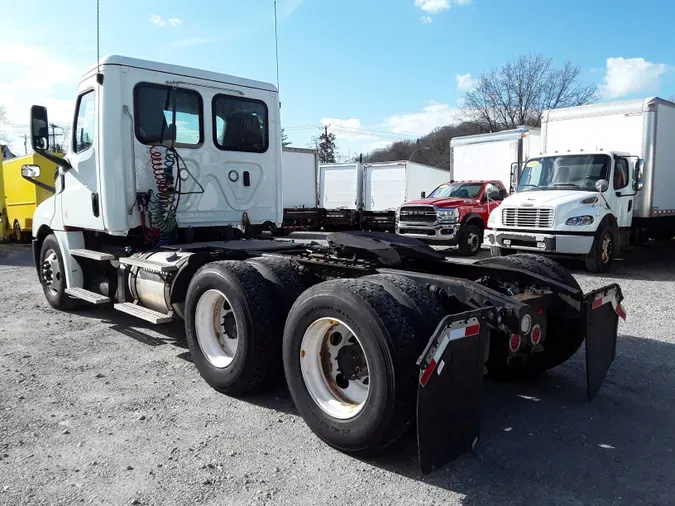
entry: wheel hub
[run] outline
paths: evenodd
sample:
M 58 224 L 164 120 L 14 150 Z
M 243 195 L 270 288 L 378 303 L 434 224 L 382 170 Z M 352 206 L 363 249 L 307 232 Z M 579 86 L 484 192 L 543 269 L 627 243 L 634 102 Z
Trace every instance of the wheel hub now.
M 310 325 L 303 336 L 300 355 L 302 376 L 309 394 L 319 407 L 330 416 L 343 420 L 354 417 L 363 409 L 370 391 L 370 381 L 368 359 L 358 338 L 347 325 L 337 320 L 329 318 L 321 318 Z
M 62 288 L 62 276 L 56 252 L 50 249 L 45 254 L 42 264 L 42 279 L 45 286 L 53 293 L 57 293 Z
M 468 239 L 468 244 L 471 250 L 472 251 L 476 250 L 479 246 L 479 239 L 478 235 L 474 233 L 470 233 Z
M 198 344 L 207 361 L 215 367 L 220 369 L 228 367 L 234 359 L 238 348 L 238 334 L 236 317 L 229 301 L 221 291 L 210 288 L 198 300 L 195 312 L 195 330 Z
M 608 233 L 603 237 L 603 241 L 601 247 L 601 258 L 603 263 L 607 264 L 610 260 L 613 249 L 613 246 L 611 237 Z

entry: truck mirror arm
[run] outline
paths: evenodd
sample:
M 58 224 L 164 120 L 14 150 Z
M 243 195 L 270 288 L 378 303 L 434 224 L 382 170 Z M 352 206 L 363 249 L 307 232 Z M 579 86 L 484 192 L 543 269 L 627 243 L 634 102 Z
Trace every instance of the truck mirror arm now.
M 39 187 L 51 193 L 55 193 L 55 187 L 50 186 L 42 182 L 26 176 L 22 174 L 22 178 Z M 43 153 L 38 153 L 41 154 Z
M 38 148 L 34 148 L 34 151 L 45 158 L 54 163 L 65 170 L 70 170 L 72 167 L 70 163 L 64 158 L 59 157 L 48 151 L 43 149 Z

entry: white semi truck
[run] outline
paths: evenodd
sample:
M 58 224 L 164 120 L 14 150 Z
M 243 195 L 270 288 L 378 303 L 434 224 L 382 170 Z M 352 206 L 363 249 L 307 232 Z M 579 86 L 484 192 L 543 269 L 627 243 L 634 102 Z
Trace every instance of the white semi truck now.
M 457 181 L 485 181 L 496 180 L 502 183 L 509 193 L 513 193 L 517 187 L 517 183 L 525 163 L 531 157 L 541 153 L 541 130 L 533 127 L 520 127 L 515 129 L 499 132 L 464 136 L 452 138 L 450 143 L 451 155 L 451 179 Z
M 530 251 L 539 253 L 582 256 L 590 272 L 605 272 L 609 269 L 612 259 L 630 244 L 638 244 L 650 238 L 660 240 L 675 237 L 675 142 L 675 104 L 659 98 L 647 98 L 546 111 L 542 121 L 542 150 L 545 154 L 530 159 L 524 166 L 516 194 L 509 197 L 490 216 L 484 243 L 490 247 L 492 255 L 499 256 L 514 251 Z
M 507 377 L 536 374 L 566 362 L 586 341 L 589 397 L 597 393 L 614 357 L 622 294 L 616 283 L 584 295 L 569 272 L 551 260 L 531 255 L 491 258 L 472 265 L 454 263 L 419 241 L 384 233 L 339 233 L 330 235 L 325 245 L 254 239 L 257 231 L 281 226 L 283 206 L 279 97 L 274 85 L 212 72 L 116 56 L 104 59 L 84 76 L 78 87 L 70 148 L 64 159 L 49 154 L 49 118 L 44 106 L 31 107 L 31 147 L 59 165 L 53 196 L 41 203 L 34 213 L 32 236 L 37 275 L 49 305 L 64 311 L 81 302 L 114 309 L 155 324 L 182 319 L 193 362 L 206 383 L 228 395 L 244 395 L 283 373 L 299 414 L 322 440 L 348 454 L 370 452 L 388 445 L 416 425 L 421 468 L 425 473 L 471 449 L 480 433 L 480 403 L 484 372 Z M 33 182 L 40 167 L 25 165 L 21 174 Z

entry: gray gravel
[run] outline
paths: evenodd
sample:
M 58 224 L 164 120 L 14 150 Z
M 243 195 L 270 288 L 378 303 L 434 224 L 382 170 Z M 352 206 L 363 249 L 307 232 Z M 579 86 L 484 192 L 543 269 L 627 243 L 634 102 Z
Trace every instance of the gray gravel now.
M 599 395 L 592 403 L 585 402 L 583 353 L 530 385 L 487 383 L 483 435 L 474 452 L 424 478 L 416 470 L 416 447 L 412 435 L 377 459 L 361 461 L 332 450 L 315 437 L 296 413 L 283 381 L 245 400 L 231 399 L 208 388 L 190 362 L 180 325 L 153 328 L 112 310 L 54 311 L 47 305 L 36 280 L 28 247 L 0 244 L 0 504 L 88 504 L 329 504 L 333 505 L 390 504 L 665 504 L 674 502 L 675 462 L 675 345 L 671 320 L 675 295 L 675 248 L 655 245 L 637 250 L 617 265 L 611 276 L 600 277 L 585 275 L 578 264 L 569 264 L 585 290 L 615 281 L 622 285 L 629 321 L 621 323 L 617 358 Z

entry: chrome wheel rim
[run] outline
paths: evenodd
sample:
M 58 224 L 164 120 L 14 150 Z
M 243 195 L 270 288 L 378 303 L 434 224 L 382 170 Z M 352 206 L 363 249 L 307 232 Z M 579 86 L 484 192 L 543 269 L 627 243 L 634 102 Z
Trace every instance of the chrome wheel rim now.
M 301 344 L 300 359 L 302 378 L 311 397 L 324 413 L 337 419 L 346 420 L 354 417 L 362 411 L 368 399 L 371 386 L 370 382 L 368 360 L 360 340 L 352 330 L 342 321 L 331 318 L 321 318 L 312 323 L 304 333 Z
M 468 244 L 469 247 L 471 251 L 475 251 L 479 248 L 480 244 L 479 237 L 478 235 L 474 233 L 470 233 L 467 240 Z
M 42 263 L 42 279 L 44 285 L 52 295 L 56 295 L 61 290 L 63 283 L 62 275 L 57 254 L 53 249 L 48 249 L 45 254 Z
M 231 365 L 236 355 L 239 345 L 237 320 L 229 300 L 220 290 L 211 289 L 202 294 L 198 301 L 195 312 L 195 328 L 198 345 L 208 362 L 216 368 L 223 369 Z
M 610 260 L 613 248 L 612 240 L 610 234 L 605 234 L 601 246 L 601 259 L 604 264 L 607 264 Z

